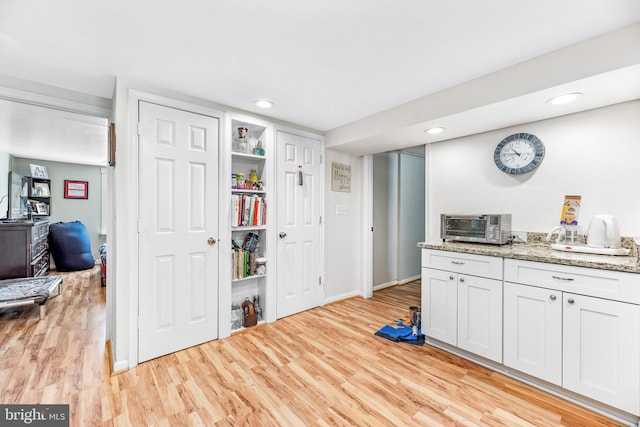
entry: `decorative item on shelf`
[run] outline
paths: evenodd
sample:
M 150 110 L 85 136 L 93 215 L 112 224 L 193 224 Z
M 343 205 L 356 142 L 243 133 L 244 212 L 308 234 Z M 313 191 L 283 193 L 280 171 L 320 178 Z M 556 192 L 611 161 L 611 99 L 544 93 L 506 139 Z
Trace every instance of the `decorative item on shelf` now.
M 244 127 L 238 127 L 238 136 L 233 140 L 232 147 L 233 152 L 243 153 L 247 153 L 247 134 L 248 128 Z
M 255 261 L 256 261 L 255 275 L 265 275 L 266 273 L 266 258 L 262 257 L 257 257 Z
M 263 180 L 259 179 L 256 183 L 255 185 L 255 189 L 259 191 L 264 191 L 264 185 Z
M 38 165 L 32 164 L 30 164 L 31 177 L 36 178 L 41 178 L 48 179 L 48 173 L 46 167 Z
M 236 175 L 236 188 L 239 189 L 245 189 L 245 178 L 244 173 L 240 172 L 239 171 Z
M 250 189 L 255 189 L 255 185 L 257 184 L 258 178 L 257 173 L 257 169 L 255 168 L 251 168 L 250 171 L 247 181 L 245 183 L 245 188 Z
M 265 151 L 262 145 L 262 141 L 260 140 L 259 139 L 256 143 L 256 148 L 255 146 L 254 152 L 256 155 L 263 156 L 265 155 Z
M 242 304 L 243 318 L 243 327 L 249 327 L 257 325 L 257 317 L 255 313 L 255 309 L 253 303 L 247 297 Z
M 236 174 L 232 174 L 231 184 L 231 188 L 233 189 L 237 189 L 237 176 Z
M 247 146 L 247 153 L 250 154 L 255 154 L 255 149 L 257 146 L 257 144 L 258 140 L 252 135 L 246 140 L 248 141 Z
M 263 313 L 262 308 L 260 304 L 260 299 L 259 295 L 254 295 L 253 300 L 254 309 L 257 319 L 257 321 L 262 321 L 263 319 Z
M 235 301 L 232 305 L 231 310 L 231 329 L 234 330 L 240 329 L 243 325 L 243 313 L 242 309 L 238 303 L 236 302 Z

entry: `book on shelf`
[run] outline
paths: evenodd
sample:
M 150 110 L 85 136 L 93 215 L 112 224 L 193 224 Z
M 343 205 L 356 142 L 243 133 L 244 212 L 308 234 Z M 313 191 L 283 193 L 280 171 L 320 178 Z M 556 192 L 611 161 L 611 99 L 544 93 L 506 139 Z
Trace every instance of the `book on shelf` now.
M 237 248 L 233 250 L 233 279 L 240 279 L 254 276 L 255 274 L 256 259 L 255 252 L 251 252 L 244 250 L 241 248 Z
M 232 227 L 247 226 L 259 226 L 266 225 L 266 206 L 267 204 L 265 198 L 258 195 L 252 195 L 234 194 L 232 197 Z

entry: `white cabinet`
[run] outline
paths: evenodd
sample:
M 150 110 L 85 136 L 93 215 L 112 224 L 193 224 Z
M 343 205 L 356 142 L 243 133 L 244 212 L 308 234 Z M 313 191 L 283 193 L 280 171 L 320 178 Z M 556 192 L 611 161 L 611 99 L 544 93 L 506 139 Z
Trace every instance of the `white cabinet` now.
M 563 387 L 570 390 L 634 414 L 639 414 L 640 396 L 639 382 L 640 378 L 640 307 L 636 305 L 580 295 L 565 293 L 563 297 Z
M 502 281 L 466 275 L 458 275 L 458 331 L 457 346 L 463 349 L 497 362 L 502 362 Z
M 502 259 L 478 255 L 435 251 L 423 249 L 422 254 L 422 313 L 423 331 L 426 336 L 455 346 L 491 360 L 498 362 L 502 362 L 502 274 Z
M 634 274 L 506 259 L 505 263 L 504 336 L 504 364 L 518 370 L 561 386 L 566 389 L 635 415 L 640 414 L 640 307 L 637 303 L 640 277 Z
M 457 274 L 445 271 L 425 268 L 422 268 L 422 332 L 427 336 L 444 342 L 453 345 L 457 345 Z
M 554 290 L 505 282 L 504 287 L 504 364 L 520 371 L 560 386 L 562 382 L 562 293 Z

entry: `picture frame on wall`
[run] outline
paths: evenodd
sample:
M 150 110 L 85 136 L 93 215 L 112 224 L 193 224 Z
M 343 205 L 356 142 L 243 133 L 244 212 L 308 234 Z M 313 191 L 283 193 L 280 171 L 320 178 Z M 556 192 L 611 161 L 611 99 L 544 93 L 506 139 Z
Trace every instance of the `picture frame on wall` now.
M 88 199 L 88 181 L 64 180 L 64 198 L 69 199 Z

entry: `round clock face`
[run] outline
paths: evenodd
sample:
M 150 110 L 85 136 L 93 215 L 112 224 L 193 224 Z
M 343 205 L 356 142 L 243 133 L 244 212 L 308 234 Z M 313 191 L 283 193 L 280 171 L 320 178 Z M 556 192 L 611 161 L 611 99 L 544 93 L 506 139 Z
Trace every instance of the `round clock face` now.
M 504 172 L 510 174 L 520 174 L 530 172 L 539 166 L 543 159 L 545 154 L 545 149 L 543 143 L 534 135 L 526 133 L 518 133 L 509 136 L 502 140 L 497 146 L 494 152 L 494 161 L 497 167 Z

